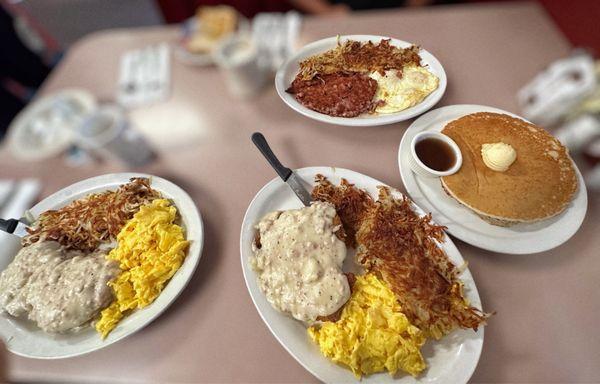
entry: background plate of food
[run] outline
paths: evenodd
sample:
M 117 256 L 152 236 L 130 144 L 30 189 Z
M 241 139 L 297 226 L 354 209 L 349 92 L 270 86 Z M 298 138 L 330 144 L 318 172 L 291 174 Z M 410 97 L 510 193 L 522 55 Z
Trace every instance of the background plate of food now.
M 587 208 L 587 192 L 582 176 L 563 145 L 547 132 L 514 114 L 495 108 L 477 105 L 454 105 L 433 110 L 414 121 L 404 134 L 399 147 L 398 160 L 402 180 L 412 199 L 419 205 L 432 213 L 435 221 L 447 227 L 449 233 L 466 242 L 481 248 L 503 253 L 518 254 L 527 254 L 545 251 L 558 246 L 575 234 L 584 219 Z M 461 149 L 463 160 L 460 170 L 453 175 L 439 178 L 418 176 L 410 169 L 411 143 L 416 135 L 424 131 L 441 132 L 452 138 Z
M 445 72 L 439 61 L 429 52 L 404 41 L 375 35 L 347 35 L 323 39 L 306 45 L 284 63 L 276 74 L 275 83 L 278 94 L 286 104 L 296 111 L 308 117 L 327 123 L 350 126 L 372 126 L 390 124 L 406 120 L 419 115 L 433 107 L 441 98 L 445 92 L 447 81 Z
M 192 199 L 178 186 L 162 178 L 143 174 L 119 173 L 95 177 L 73 184 L 44 199 L 29 211 L 36 220 L 22 240 L 23 247 L 15 246 L 13 260 L 3 260 L 3 270 L 0 276 L 0 334 L 9 350 L 21 356 L 44 359 L 72 357 L 106 347 L 143 328 L 161 314 L 180 294 L 192 276 L 200 258 L 203 244 L 203 227 L 201 217 Z
M 308 167 L 295 171 L 312 193 L 314 203 L 309 207 L 304 207 L 288 186 L 279 179 L 272 180 L 260 190 L 250 204 L 243 220 L 240 243 L 242 268 L 249 293 L 260 315 L 276 339 L 298 362 L 319 379 L 328 383 L 361 381 L 405 383 L 419 382 L 466 383 L 476 367 L 483 344 L 483 325 L 489 315 L 483 312 L 475 283 L 459 252 L 440 227 L 431 222 L 424 212 L 395 190 L 372 178 L 349 170 L 327 167 Z M 403 247 L 393 242 L 403 238 Z M 343 178 L 353 185 L 342 183 Z M 385 230 L 390 224 L 394 230 Z M 361 251 L 354 255 L 357 246 Z
M 182 36 L 175 50 L 175 54 L 178 60 L 185 64 L 196 66 L 208 66 L 214 64 L 213 52 L 219 43 L 236 32 L 243 32 L 248 33 L 250 29 L 249 21 L 237 12 L 234 8 L 224 5 L 217 6 L 202 6 L 198 8 L 195 16 L 182 23 Z

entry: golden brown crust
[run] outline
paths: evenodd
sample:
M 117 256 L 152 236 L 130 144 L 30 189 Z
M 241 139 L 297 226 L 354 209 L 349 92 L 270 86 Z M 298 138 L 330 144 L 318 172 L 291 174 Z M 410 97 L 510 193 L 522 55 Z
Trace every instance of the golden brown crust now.
M 333 224 L 334 228 L 337 227 L 337 228 L 334 232 L 335 234 L 341 241 L 346 242 L 347 238 L 347 236 L 342 223 L 341 219 L 338 214 L 336 214 L 333 220 Z
M 571 159 L 566 148 L 556 139 L 540 127 L 508 115 L 483 112 L 471 114 L 450 122 L 442 131 L 456 142 L 462 152 L 463 162 L 461 169 L 455 174 L 441 178 L 442 184 L 448 194 L 493 224 L 509 225 L 520 222 L 532 222 L 546 219 L 562 212 L 572 199 L 578 187 L 577 176 Z M 484 164 L 481 155 L 481 144 L 496 142 L 508 143 L 517 151 L 517 159 L 506 172 L 497 172 L 490 169 Z
M 345 241 L 348 246 L 355 247 L 355 235 L 360 227 L 363 217 L 374 202 L 368 193 L 356 188 L 346 180 L 342 179 L 340 186 L 335 186 L 328 181 L 322 174 L 316 174 L 315 179 L 317 184 L 312 191 L 311 195 L 314 200 L 330 202 L 335 206 L 337 214 L 339 215 L 346 235 Z

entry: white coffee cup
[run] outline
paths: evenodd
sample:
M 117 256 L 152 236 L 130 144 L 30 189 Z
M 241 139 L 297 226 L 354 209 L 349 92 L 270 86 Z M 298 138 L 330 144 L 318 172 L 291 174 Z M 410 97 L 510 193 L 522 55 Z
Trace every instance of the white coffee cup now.
M 261 65 L 257 49 L 255 44 L 249 36 L 244 34 L 235 34 L 219 43 L 214 52 L 214 59 L 225 78 L 226 85 L 231 94 L 237 97 L 246 98 L 255 95 L 260 92 L 266 83 L 269 73 L 268 69 Z
M 130 166 L 140 166 L 146 164 L 152 160 L 155 155 L 144 137 L 138 132 L 132 129 L 121 107 L 110 105 L 101 107 L 81 123 L 75 133 L 76 142 L 84 149 L 96 154 L 103 158 L 112 159 L 116 159 Z

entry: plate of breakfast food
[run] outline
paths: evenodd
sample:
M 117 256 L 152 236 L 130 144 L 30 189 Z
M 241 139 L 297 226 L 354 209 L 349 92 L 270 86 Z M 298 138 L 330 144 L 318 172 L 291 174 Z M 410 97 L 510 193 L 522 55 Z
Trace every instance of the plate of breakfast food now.
M 199 212 L 189 195 L 178 186 L 162 178 L 143 174 L 119 173 L 95 177 L 76 183 L 53 194 L 33 207 L 27 215 L 34 218 L 13 258 L 0 273 L 0 335 L 10 351 L 21 356 L 44 359 L 66 358 L 90 352 L 108 346 L 141 329 L 161 314 L 180 294 L 192 276 L 200 258 L 203 244 L 203 226 Z
M 406 120 L 421 114 L 433 107 L 442 97 L 446 88 L 446 74 L 440 62 L 429 52 L 408 42 L 386 37 L 370 35 L 349 35 L 328 38 L 308 44 L 285 62 L 276 73 L 275 83 L 278 94 L 286 104 L 296 111 L 308 117 L 327 123 L 350 126 L 372 126 L 389 124 Z
M 547 131 L 514 114 L 495 108 L 476 105 L 454 105 L 433 110 L 415 120 L 405 133 L 400 143 L 398 159 L 401 176 L 407 191 L 416 204 L 431 212 L 436 222 L 447 227 L 447 232 L 468 243 L 487 250 L 513 254 L 529 254 L 549 250 L 565 242 L 576 233 L 584 219 L 587 208 L 587 194 L 583 179 L 565 147 Z
M 407 383 L 417 382 L 466 383 L 476 367 L 483 344 L 483 326 L 490 315 L 481 310 L 481 303 L 474 280 L 459 252 L 440 226 L 432 222 L 430 216 L 397 191 L 370 177 L 346 169 L 326 167 L 309 167 L 294 171 L 312 196 L 311 206 L 304 206 L 284 181 L 276 178 L 264 186 L 250 203 L 242 224 L 240 244 L 242 269 L 249 293 L 261 317 L 274 336 L 295 359 L 320 380 L 328 383 L 357 381 Z
M 213 53 L 217 45 L 236 32 L 248 32 L 250 28 L 248 20 L 241 15 L 232 7 L 225 5 L 219 5 L 215 6 L 202 6 L 197 9 L 195 16 L 185 21 L 182 26 L 182 36 L 175 50 L 175 55 L 182 63 L 197 66 L 206 66 L 214 64 Z
M 31 161 L 39 161 L 58 155 L 74 144 L 74 134 L 77 130 L 78 125 L 96 110 L 98 103 L 94 95 L 83 89 L 71 88 L 61 90 L 51 94 L 39 97 L 29 104 L 11 121 L 7 131 L 7 145 L 11 152 L 18 160 Z

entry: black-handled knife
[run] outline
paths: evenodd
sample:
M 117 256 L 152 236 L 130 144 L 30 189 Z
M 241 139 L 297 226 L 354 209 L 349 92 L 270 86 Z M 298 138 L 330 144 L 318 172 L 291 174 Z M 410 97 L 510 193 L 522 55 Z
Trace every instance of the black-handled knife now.
M 284 167 L 272 151 L 265 138 L 260 132 L 254 132 L 251 137 L 253 142 L 267 160 L 283 181 L 287 183 L 296 195 L 305 206 L 310 206 L 311 201 L 311 197 L 309 193 L 302 184 L 300 177 L 289 168 Z
M 0 219 L 0 231 L 6 232 L 10 234 L 13 234 L 20 237 L 27 235 L 26 229 L 28 226 L 24 219 L 19 220 L 15 219 Z

